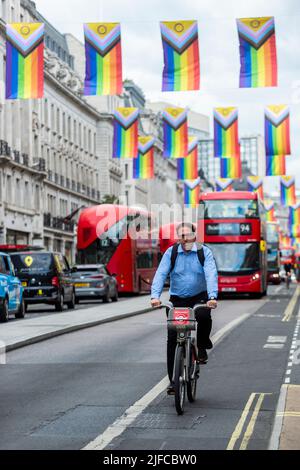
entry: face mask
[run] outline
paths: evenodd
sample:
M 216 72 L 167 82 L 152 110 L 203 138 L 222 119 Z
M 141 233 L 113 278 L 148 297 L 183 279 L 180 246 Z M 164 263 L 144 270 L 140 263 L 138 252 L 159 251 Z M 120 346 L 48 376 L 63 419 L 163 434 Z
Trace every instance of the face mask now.
M 191 242 L 183 244 L 183 249 L 184 247 L 185 251 L 191 251 L 193 247 L 194 243 L 195 242 Z

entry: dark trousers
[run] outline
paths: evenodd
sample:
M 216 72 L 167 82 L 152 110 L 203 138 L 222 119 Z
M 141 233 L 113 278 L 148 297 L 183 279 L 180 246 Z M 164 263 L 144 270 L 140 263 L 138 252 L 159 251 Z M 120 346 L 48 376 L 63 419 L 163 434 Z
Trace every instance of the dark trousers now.
M 211 349 L 213 346 L 209 338 L 212 327 L 211 310 L 208 308 L 203 308 L 196 313 L 197 329 L 197 348 Z M 203 292 L 195 296 L 186 298 L 181 298 L 177 296 L 170 295 L 170 302 L 176 307 L 188 307 L 193 308 L 197 304 L 202 303 L 206 303 L 208 299 L 207 292 Z M 172 380 L 173 374 L 174 360 L 177 341 L 177 332 L 172 330 L 168 330 L 167 349 L 167 363 L 169 379 Z M 167 313 L 168 315 L 168 308 Z

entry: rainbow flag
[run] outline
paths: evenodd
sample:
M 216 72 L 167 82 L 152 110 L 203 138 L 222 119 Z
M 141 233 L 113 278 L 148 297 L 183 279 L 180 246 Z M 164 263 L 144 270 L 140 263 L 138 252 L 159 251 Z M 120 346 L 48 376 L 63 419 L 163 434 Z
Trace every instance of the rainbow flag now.
M 185 181 L 184 184 L 184 205 L 187 206 L 194 208 L 198 206 L 199 205 L 200 193 L 200 178 L 198 178 L 194 181 Z
M 284 105 L 270 105 L 265 110 L 265 143 L 266 155 L 290 155 L 291 151 L 290 144 L 290 125 L 289 110 L 288 106 Z
M 263 189 L 263 180 L 261 177 L 257 176 L 249 176 L 248 178 L 247 176 L 248 190 L 248 191 L 257 193 L 262 200 L 263 200 L 264 196 Z
M 270 199 L 264 199 L 264 201 L 263 201 L 266 212 L 266 221 L 271 222 L 275 222 L 277 221 L 276 217 L 275 212 L 274 202 Z
M 285 234 L 281 233 L 279 235 L 279 239 L 280 247 L 281 249 L 285 247 L 291 246 L 291 238 Z
M 288 223 L 289 229 L 293 236 L 297 237 L 299 235 L 295 235 L 293 234 L 298 233 L 300 226 L 300 202 L 295 205 L 289 207 L 289 218 Z
M 280 179 L 281 204 L 284 206 L 294 206 L 296 203 L 295 181 L 295 178 L 291 176 L 282 176 Z
M 121 31 L 119 23 L 85 23 L 84 27 L 86 68 L 86 72 L 84 86 L 84 95 L 110 95 L 121 94 L 123 90 L 122 79 L 122 64 L 121 41 Z
M 6 25 L 6 99 L 27 99 L 42 98 L 44 95 L 44 23 L 14 23 Z
M 241 161 L 239 157 L 232 157 L 230 158 L 220 158 L 220 168 L 221 178 L 241 178 L 242 174 L 241 167 Z
M 292 226 L 290 230 L 290 234 L 292 238 L 299 238 L 300 236 L 300 225 L 296 225 Z
M 237 108 L 233 107 L 227 108 L 214 108 L 214 156 L 223 158 L 230 157 L 240 157 L 240 149 L 238 135 L 238 112 Z
M 285 155 L 277 155 L 271 156 L 273 155 L 266 155 L 266 176 L 284 176 L 286 173 L 286 162 Z
M 164 145 L 163 158 L 184 158 L 188 156 L 188 134 L 187 117 L 187 113 L 186 109 L 180 108 L 166 108 L 163 112 L 163 123 L 164 141 Z
M 126 108 L 122 107 L 116 109 L 114 113 L 114 122 L 113 145 L 113 158 L 138 158 L 138 124 L 139 110 L 136 108 Z
M 240 88 L 272 87 L 276 87 L 278 82 L 277 75 L 277 56 L 276 47 L 275 26 L 274 17 L 261 17 L 259 18 L 243 18 L 237 19 L 237 26 L 239 38 L 240 50 Z
M 184 158 L 177 159 L 177 180 L 195 180 L 198 176 L 198 138 L 194 136 L 189 136 L 188 151 L 188 156 Z
M 162 91 L 178 91 L 199 90 L 200 86 L 200 68 L 199 57 L 198 30 L 197 21 L 183 21 L 169 22 L 160 22 L 164 56 L 164 63 Z
M 155 138 L 151 136 L 140 136 L 138 140 L 138 158 L 133 159 L 133 179 L 150 179 L 154 178 L 154 150 Z
M 232 191 L 233 189 L 232 183 L 234 182 L 233 178 L 217 178 L 215 181 L 216 190 L 217 192 L 226 191 Z

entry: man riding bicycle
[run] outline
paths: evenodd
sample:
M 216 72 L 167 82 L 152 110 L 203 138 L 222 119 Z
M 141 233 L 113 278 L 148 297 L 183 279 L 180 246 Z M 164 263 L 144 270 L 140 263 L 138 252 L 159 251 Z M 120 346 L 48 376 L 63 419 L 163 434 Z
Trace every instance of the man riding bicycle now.
M 291 281 L 292 269 L 292 264 L 290 263 L 288 263 L 284 265 L 284 267 L 286 275 L 286 285 L 289 290 L 289 286 Z
M 170 302 L 176 307 L 188 307 L 192 308 L 197 304 L 207 302 L 208 309 L 203 309 L 196 314 L 196 319 L 198 324 L 197 333 L 198 361 L 204 365 L 207 361 L 207 349 L 214 347 L 209 339 L 212 327 L 211 310 L 217 308 L 218 284 L 218 275 L 215 261 L 211 250 L 205 246 L 200 246 L 196 242 L 196 228 L 193 224 L 183 222 L 177 226 L 177 233 L 180 243 L 169 248 L 165 253 L 161 261 L 152 283 L 151 296 L 151 303 L 152 307 L 157 307 L 161 305 L 160 297 L 167 277 L 170 273 Z M 172 382 L 174 359 L 176 347 L 177 337 L 176 331 L 168 331 L 167 353 L 168 375 L 170 380 L 170 384 L 168 388 L 168 394 L 174 394 L 174 386 Z

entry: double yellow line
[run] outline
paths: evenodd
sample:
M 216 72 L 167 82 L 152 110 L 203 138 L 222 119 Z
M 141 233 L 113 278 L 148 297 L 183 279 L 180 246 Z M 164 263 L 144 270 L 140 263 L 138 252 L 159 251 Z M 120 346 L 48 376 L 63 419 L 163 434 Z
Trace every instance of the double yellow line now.
M 246 450 L 248 446 L 249 442 L 254 431 L 255 425 L 264 399 L 266 395 L 272 395 L 269 393 L 252 393 L 249 398 L 238 423 L 232 435 L 226 450 L 233 450 L 238 440 L 242 437 L 242 440 L 240 445 L 239 450 Z M 243 435 L 242 434 L 244 427 L 252 406 L 257 396 L 258 396 L 254 409 L 247 426 L 245 431 Z
M 300 286 L 297 286 L 297 287 L 286 309 L 284 313 L 284 315 L 282 319 L 282 322 L 287 322 L 291 320 L 293 313 L 295 307 L 300 293 Z

